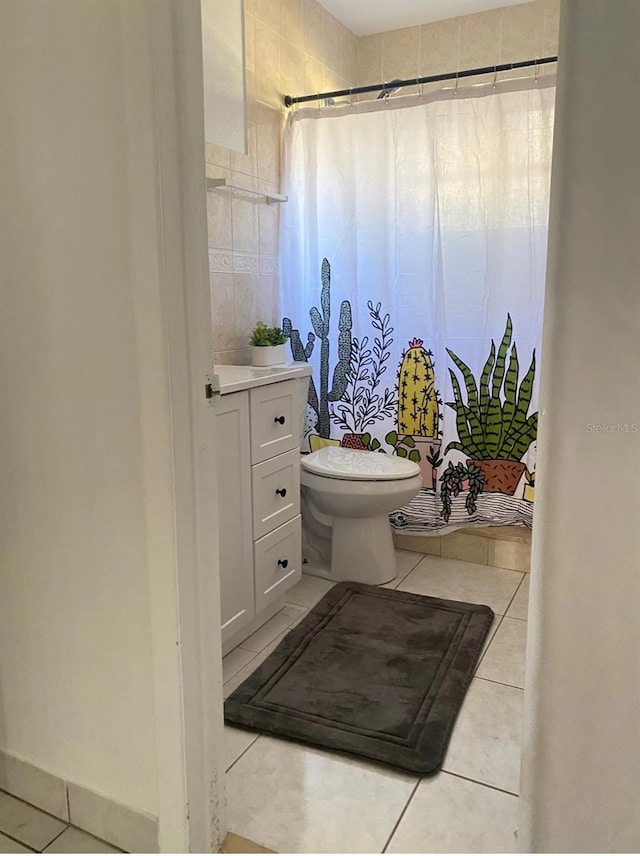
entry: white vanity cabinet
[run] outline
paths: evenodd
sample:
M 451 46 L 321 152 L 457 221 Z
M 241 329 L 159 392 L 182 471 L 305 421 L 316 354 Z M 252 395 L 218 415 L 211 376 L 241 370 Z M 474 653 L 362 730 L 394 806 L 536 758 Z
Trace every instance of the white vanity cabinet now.
M 301 578 L 301 551 L 299 416 L 299 379 L 283 380 L 244 390 L 225 392 L 224 367 L 220 367 L 222 396 L 216 408 L 221 583 L 222 639 L 237 644 L 265 621 L 282 602 L 285 592 Z

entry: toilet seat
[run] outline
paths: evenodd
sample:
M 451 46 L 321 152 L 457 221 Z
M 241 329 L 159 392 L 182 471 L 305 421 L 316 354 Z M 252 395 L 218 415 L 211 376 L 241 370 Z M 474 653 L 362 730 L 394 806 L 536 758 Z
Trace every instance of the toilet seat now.
M 361 450 L 353 450 L 330 446 L 302 457 L 301 466 L 304 471 L 326 478 L 348 481 L 394 481 L 414 478 L 421 473 L 418 464 L 395 455 L 384 454 Z

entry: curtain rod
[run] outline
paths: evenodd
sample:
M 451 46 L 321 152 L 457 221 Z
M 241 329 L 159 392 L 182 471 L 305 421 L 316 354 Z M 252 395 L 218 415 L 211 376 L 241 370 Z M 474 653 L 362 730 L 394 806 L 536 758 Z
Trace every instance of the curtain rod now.
M 557 62 L 558 56 L 551 56 L 542 58 L 524 61 L 501 64 L 455 72 L 439 74 L 372 85 L 368 85 L 357 87 L 309 95 L 295 97 L 284 95 L 284 103 L 287 108 L 296 104 L 358 94 L 377 92 L 386 93 L 390 94 L 399 88 L 457 79 L 486 74 L 495 73 L 536 66 Z

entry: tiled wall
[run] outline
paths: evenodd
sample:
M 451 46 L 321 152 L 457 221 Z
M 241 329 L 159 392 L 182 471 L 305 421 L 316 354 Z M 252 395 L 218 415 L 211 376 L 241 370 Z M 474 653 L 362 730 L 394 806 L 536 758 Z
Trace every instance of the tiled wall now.
M 358 39 L 315 0 L 245 0 L 249 155 L 241 155 L 212 144 L 206 145 L 207 175 L 214 177 L 232 177 L 248 185 L 258 185 L 265 189 L 280 190 L 280 163 L 282 132 L 287 112 L 282 103 L 283 94 L 304 94 L 407 77 L 528 59 L 557 53 L 559 0 L 543 0 L 365 37 Z M 234 191 L 218 190 L 208 192 L 209 244 L 214 353 L 216 363 L 247 363 L 251 357 L 246 338 L 257 319 L 274 324 L 281 319 L 278 290 L 278 234 L 280 206 L 266 204 L 264 199 Z
M 536 2 L 504 7 L 462 17 L 366 36 L 359 39 L 358 62 L 358 85 L 372 84 L 399 78 L 404 79 L 530 59 L 557 54 L 560 0 L 536 0 Z M 555 66 L 542 67 L 540 73 L 549 73 Z M 470 78 L 468 82 L 476 82 L 477 78 Z
M 213 177 L 231 177 L 249 186 L 280 191 L 280 154 L 283 125 L 286 113 L 282 100 L 284 94 L 294 95 L 355 86 L 357 58 L 357 38 L 314 0 L 245 0 L 249 155 L 242 155 L 212 144 L 206 145 L 207 175 Z M 251 359 L 246 340 L 257 319 L 274 324 L 280 321 L 278 286 L 278 205 L 267 205 L 265 199 L 225 189 L 207 193 L 214 358 L 217 363 L 246 363 Z

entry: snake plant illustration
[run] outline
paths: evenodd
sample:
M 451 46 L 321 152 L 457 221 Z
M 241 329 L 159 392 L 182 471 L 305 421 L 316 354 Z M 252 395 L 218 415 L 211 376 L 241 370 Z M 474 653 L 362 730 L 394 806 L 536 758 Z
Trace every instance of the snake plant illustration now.
M 485 492 L 501 492 L 512 496 L 526 467 L 521 459 L 537 436 L 538 412 L 528 415 L 532 396 L 536 366 L 534 349 L 529 367 L 519 385 L 519 363 L 516 344 L 512 342 L 512 319 L 508 314 L 505 331 L 497 353 L 494 340 L 478 384 L 469 368 L 458 355 L 447 349 L 449 355 L 461 374 L 466 388 L 465 402 L 459 380 L 454 370 L 449 369 L 455 401 L 446 404 L 455 411 L 458 439 L 448 444 L 445 454 L 452 450 L 459 450 L 481 469 L 486 478 Z
M 352 347 L 351 333 L 352 327 L 352 315 L 350 301 L 343 300 L 340 308 L 338 324 L 338 359 L 333 372 L 331 389 L 329 389 L 331 297 L 331 268 L 328 260 L 324 257 L 321 267 L 321 286 L 320 309 L 313 306 L 309 312 L 314 332 L 308 332 L 306 345 L 302 344 L 299 330 L 294 329 L 290 318 L 284 318 L 282 326 L 285 337 L 290 340 L 292 354 L 294 361 L 308 361 L 313 352 L 316 338 L 320 339 L 320 378 L 319 393 L 313 378 L 310 379 L 308 401 L 310 411 L 309 418 L 317 417 L 316 429 L 320 438 L 329 439 L 331 426 L 329 403 L 339 401 L 343 396 L 347 386 Z

